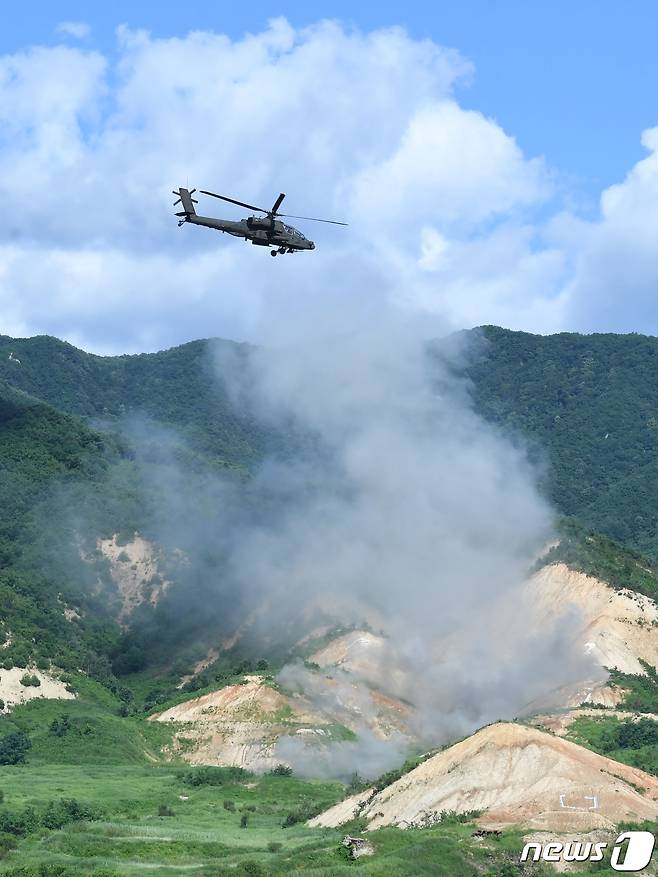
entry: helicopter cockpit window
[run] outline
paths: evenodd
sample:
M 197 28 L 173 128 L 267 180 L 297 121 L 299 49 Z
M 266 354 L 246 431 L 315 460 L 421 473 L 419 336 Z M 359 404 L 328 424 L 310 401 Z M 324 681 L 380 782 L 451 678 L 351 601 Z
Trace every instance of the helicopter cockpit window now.
M 287 232 L 300 238 L 304 240 L 305 240 L 305 237 L 301 232 L 294 228 L 284 223 L 284 228 Z

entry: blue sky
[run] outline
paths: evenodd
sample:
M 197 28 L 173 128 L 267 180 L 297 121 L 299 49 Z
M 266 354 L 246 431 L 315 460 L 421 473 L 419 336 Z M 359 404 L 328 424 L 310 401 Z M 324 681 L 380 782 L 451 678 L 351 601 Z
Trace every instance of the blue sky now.
M 115 29 L 120 24 L 147 29 L 155 36 L 183 35 L 194 29 L 218 30 L 234 37 L 261 30 L 272 16 L 284 15 L 294 26 L 305 26 L 323 17 L 336 18 L 365 30 L 401 23 L 416 38 L 428 37 L 442 45 L 455 48 L 473 62 L 476 71 L 471 81 L 459 89 L 460 102 L 496 118 L 529 155 L 545 154 L 551 166 L 568 176 L 583 209 L 587 209 L 603 187 L 619 179 L 643 153 L 637 133 L 655 123 L 658 109 L 658 4 L 644 0 L 622 3 L 615 0 L 553 0 L 535 3 L 524 0 L 462 0 L 458 2 L 333 2 L 329 4 L 301 2 L 274 3 L 196 2 L 188 3 L 115 0 L 112 4 L 93 4 L 80 0 L 37 1 L 23 4 L 13 3 L 5 10 L 0 35 L 0 52 L 12 52 L 33 44 L 54 44 L 58 23 L 69 20 L 89 23 L 92 32 L 84 44 L 111 54 L 116 46 Z
M 507 2 L 319 4 L 90 2 L 11 4 L 0 31 L 0 195 L 8 220 L 0 230 L 0 331 L 10 335 L 53 334 L 98 352 L 152 350 L 209 334 L 262 342 L 319 305 L 328 320 L 355 300 L 364 311 L 389 305 L 438 320 L 445 330 L 489 323 L 530 331 L 658 331 L 658 52 L 658 6 L 648 2 Z M 289 213 L 346 220 L 349 229 L 306 224 L 300 229 L 317 243 L 314 253 L 271 260 L 266 252 L 196 227 L 177 228 L 170 190 L 190 184 L 256 203 L 270 203 L 284 190 Z M 240 211 L 202 198 L 199 211 L 238 218 Z

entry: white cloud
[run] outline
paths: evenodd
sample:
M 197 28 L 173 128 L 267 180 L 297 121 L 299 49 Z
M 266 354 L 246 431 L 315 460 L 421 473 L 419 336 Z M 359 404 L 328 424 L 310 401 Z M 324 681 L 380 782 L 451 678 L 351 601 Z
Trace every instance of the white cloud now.
M 495 123 L 478 113 L 461 109 L 453 100 L 442 100 L 418 109 L 411 117 L 394 153 L 381 162 L 372 164 L 356 176 L 353 197 L 359 213 L 365 217 L 368 211 L 387 216 L 391 225 L 401 220 L 413 223 L 411 228 L 417 236 L 417 216 L 427 216 L 443 227 L 469 230 L 488 219 L 540 201 L 548 194 L 547 177 L 541 160 L 526 161 L 517 145 Z
M 589 223 L 579 222 L 572 217 L 560 217 L 553 225 L 554 240 L 568 255 L 572 263 L 571 277 L 564 290 L 568 306 L 566 318 L 573 329 L 588 331 L 640 331 L 658 335 L 658 308 L 656 304 L 658 283 L 658 127 L 643 132 L 642 143 L 651 153 L 634 166 L 624 181 L 607 189 L 601 197 L 601 216 L 598 221 Z
M 656 166 L 655 152 L 603 198 L 601 223 L 586 224 L 564 215 L 547 224 L 536 215 L 551 202 L 551 178 L 540 157 L 528 159 L 495 121 L 457 105 L 453 88 L 473 74 L 469 63 L 456 53 L 392 28 L 365 34 L 325 21 L 300 31 L 278 18 L 260 33 L 234 41 L 221 34 L 196 32 L 181 38 L 161 39 L 123 28 L 118 30 L 118 59 L 112 66 L 101 54 L 70 47 L 38 48 L 0 58 L 0 194 L 9 218 L 0 241 L 0 304 L 11 328 L 62 335 L 97 350 L 156 348 L 206 334 L 257 338 L 263 326 L 294 316 L 310 300 L 358 296 L 368 303 L 387 297 L 408 308 L 444 314 L 455 325 L 496 322 L 537 331 L 567 327 L 571 319 L 586 328 L 591 290 L 611 276 L 610 253 L 635 261 L 636 287 L 650 317 L 642 280 L 652 271 L 651 232 Z M 245 243 L 193 227 L 175 228 L 170 190 L 189 181 L 191 186 L 208 188 L 269 206 L 279 191 L 287 191 L 290 212 L 347 220 L 349 229 L 298 223 L 318 243 L 316 252 L 274 260 Z M 199 209 L 236 218 L 241 212 L 203 198 Z M 656 134 L 648 133 L 645 145 L 655 149 Z M 609 312 L 613 314 L 615 292 L 610 288 Z
M 81 40 L 87 38 L 91 32 L 91 28 L 87 23 L 78 21 L 63 21 L 58 24 L 56 28 L 56 32 Z

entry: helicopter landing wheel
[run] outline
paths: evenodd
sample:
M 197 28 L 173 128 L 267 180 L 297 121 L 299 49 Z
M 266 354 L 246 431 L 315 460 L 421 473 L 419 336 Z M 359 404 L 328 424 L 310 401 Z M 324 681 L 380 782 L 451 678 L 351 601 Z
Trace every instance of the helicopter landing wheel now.
M 270 254 L 272 257 L 276 257 L 277 253 L 277 251 L 276 250 L 272 250 L 271 249 Z

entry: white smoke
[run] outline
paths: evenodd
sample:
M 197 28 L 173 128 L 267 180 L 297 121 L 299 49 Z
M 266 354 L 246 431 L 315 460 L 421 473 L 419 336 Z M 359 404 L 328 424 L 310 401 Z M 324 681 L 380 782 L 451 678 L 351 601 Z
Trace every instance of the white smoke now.
M 231 559 L 241 589 L 256 604 L 266 602 L 270 621 L 316 605 L 346 624 L 358 624 L 364 617 L 384 632 L 391 645 L 386 657 L 400 672 L 381 665 L 376 683 L 416 707 L 416 731 L 427 744 L 437 744 L 498 718 L 513 717 L 531 699 L 592 672 L 574 650 L 574 625 L 567 620 L 549 630 L 523 618 L 515 593 L 551 532 L 551 511 L 537 493 L 532 470 L 521 452 L 486 424 L 472 411 L 464 383 L 455 378 L 448 359 L 429 344 L 441 328 L 386 304 L 378 308 L 346 306 L 308 309 L 298 322 L 276 337 L 276 346 L 258 350 L 236 386 L 242 405 L 248 400 L 257 416 L 307 432 L 306 450 L 266 464 L 258 477 L 270 497 L 278 497 L 276 518 L 242 532 Z M 285 754 L 304 770 L 305 756 L 294 757 L 299 744 L 287 742 Z M 350 747 L 341 747 L 335 770 L 344 775 Z M 223 360 L 218 367 L 226 380 L 231 365 Z M 362 723 L 362 740 L 371 739 L 366 722 Z M 362 744 L 352 752 L 363 760 Z

